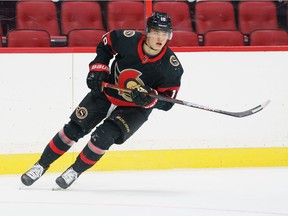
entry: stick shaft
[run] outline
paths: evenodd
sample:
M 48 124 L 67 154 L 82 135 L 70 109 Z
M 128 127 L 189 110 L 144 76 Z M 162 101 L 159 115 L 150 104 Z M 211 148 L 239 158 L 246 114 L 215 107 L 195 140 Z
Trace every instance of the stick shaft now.
M 241 117 L 245 117 L 256 113 L 260 111 L 269 104 L 270 101 L 269 100 L 260 105 L 257 106 L 251 109 L 239 112 L 231 112 L 218 109 L 216 109 L 209 107 L 193 103 L 177 99 L 170 98 L 160 95 L 156 95 L 152 93 L 148 93 L 149 96 L 157 99 L 160 100 L 176 104 L 178 104 L 194 108 L 203 110 L 217 113 L 231 116 L 241 118 Z M 127 88 L 116 86 L 116 85 L 104 82 L 102 82 L 102 87 L 105 88 L 109 88 L 121 91 L 128 92 L 128 93 L 132 91 L 132 90 Z

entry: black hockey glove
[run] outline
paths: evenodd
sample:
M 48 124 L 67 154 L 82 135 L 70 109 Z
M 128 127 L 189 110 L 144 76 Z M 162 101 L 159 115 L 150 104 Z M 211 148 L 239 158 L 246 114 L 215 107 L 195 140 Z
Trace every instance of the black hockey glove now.
M 90 88 L 93 92 L 93 93 L 97 95 L 101 93 L 102 91 L 102 83 L 103 81 L 107 81 L 108 77 L 108 73 L 106 72 L 102 72 L 98 71 L 96 72 L 90 71 L 88 74 L 86 81 L 87 83 L 88 88 Z
M 138 106 L 140 106 L 144 108 L 151 108 L 156 104 L 158 99 L 150 97 L 148 94 L 148 93 L 152 93 L 156 95 L 158 95 L 158 92 L 154 89 L 148 86 L 141 86 L 141 87 L 133 89 L 131 92 L 131 98 L 134 103 Z

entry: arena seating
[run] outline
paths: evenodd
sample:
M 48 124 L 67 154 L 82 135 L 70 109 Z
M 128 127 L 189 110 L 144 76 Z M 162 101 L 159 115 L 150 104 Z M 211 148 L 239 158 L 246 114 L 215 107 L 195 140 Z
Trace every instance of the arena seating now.
M 56 7 L 54 3 L 49 1 L 19 1 L 16 5 L 16 28 L 19 29 L 42 29 L 48 31 L 51 36 L 56 36 L 60 35 L 60 32 L 58 22 L 57 12 Z
M 192 26 L 190 12 L 189 6 L 187 2 L 165 2 L 159 1 L 161 2 L 155 2 L 153 5 L 153 9 L 154 11 L 165 12 L 169 14 L 173 23 L 173 30 L 188 31 L 193 31 Z
M 207 46 L 244 46 L 244 39 L 243 35 L 240 31 L 236 30 L 211 30 L 213 31 L 209 31 L 204 34 L 204 45 Z
M 101 41 L 102 37 L 105 33 L 105 31 L 104 30 L 94 29 L 72 29 L 68 34 L 68 46 L 71 47 L 96 47 L 99 42 Z
M 235 16 L 233 6 L 231 2 L 219 1 L 220 2 L 212 1 L 201 1 L 196 4 L 195 8 L 195 12 L 196 32 L 199 34 L 203 34 L 208 31 L 211 30 L 237 30 Z
M 244 1 L 239 3 L 238 8 L 238 15 L 239 29 L 243 34 L 247 34 L 247 35 L 254 30 L 259 29 L 277 29 L 278 27 L 278 23 L 276 11 L 276 7 L 274 2 L 266 1 L 260 1 L 256 2 L 252 1 Z
M 169 45 L 172 46 L 180 47 L 183 46 L 199 46 L 198 39 L 198 37 L 196 33 L 191 31 L 173 31 L 173 36 L 171 41 L 169 41 Z
M 288 35 L 287 31 L 278 29 L 266 29 L 264 30 L 255 30 L 250 33 L 250 45 L 253 46 L 262 46 L 281 45 L 288 45 Z
M 7 47 L 49 47 L 51 46 L 50 39 L 50 35 L 47 30 L 34 29 L 36 30 L 28 29 L 13 29 L 15 30 L 10 30 L 7 35 Z
M 101 10 L 100 5 L 98 2 L 83 2 L 75 1 L 69 2 L 71 1 L 66 1 L 62 3 L 61 10 L 61 31 L 63 35 L 66 35 L 70 30 L 75 29 L 85 28 L 98 29 L 104 29 Z
M 242 41 L 244 36 L 244 46 L 260 46 L 285 45 L 285 33 L 288 29 L 288 2 L 284 1 L 261 1 L 253 0 L 223 1 L 219 0 L 207 1 L 172 1 L 156 0 L 152 2 L 152 10 L 167 12 L 172 18 L 173 32 L 174 36 L 168 45 L 172 46 L 243 46 Z M 95 46 L 96 41 L 106 32 L 115 29 L 132 29 L 145 33 L 145 5 L 143 1 L 113 0 L 99 1 L 101 0 L 86 0 L 82 1 L 78 0 L 26 0 L 10 1 L 0 1 L 0 21 L 2 24 L 0 30 L 2 47 L 8 46 L 7 37 L 15 29 L 45 30 L 49 33 L 50 41 L 50 46 L 58 47 L 65 46 Z M 96 32 L 94 36 L 92 32 Z
M 138 30 L 136 29 L 143 30 L 144 30 L 145 25 L 144 18 L 144 12 L 145 10 L 143 2 L 137 1 L 112 1 L 107 3 L 107 30 L 110 31 L 116 29 L 128 29 L 133 30 L 131 29 Z

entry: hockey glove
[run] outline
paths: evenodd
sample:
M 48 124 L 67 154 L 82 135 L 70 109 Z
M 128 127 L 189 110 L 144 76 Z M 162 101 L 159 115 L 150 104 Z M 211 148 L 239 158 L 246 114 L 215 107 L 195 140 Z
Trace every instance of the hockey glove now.
M 157 103 L 158 99 L 150 97 L 148 94 L 151 93 L 158 95 L 158 92 L 154 89 L 148 86 L 141 86 L 141 87 L 133 89 L 131 92 L 131 98 L 134 103 L 138 106 L 145 108 L 151 108 Z
M 96 95 L 100 94 L 102 91 L 102 82 L 108 80 L 109 71 L 109 67 L 107 65 L 100 63 L 91 63 L 89 66 L 90 71 L 89 72 L 86 80 L 87 84 L 87 86 L 92 90 L 92 94 L 93 93 Z
M 102 83 L 103 81 L 107 81 L 108 77 L 108 73 L 106 72 L 101 72 L 97 71 L 97 72 L 90 71 L 88 74 L 86 81 L 87 83 L 88 88 L 90 88 L 93 92 L 93 93 L 97 95 L 101 93 L 102 91 Z

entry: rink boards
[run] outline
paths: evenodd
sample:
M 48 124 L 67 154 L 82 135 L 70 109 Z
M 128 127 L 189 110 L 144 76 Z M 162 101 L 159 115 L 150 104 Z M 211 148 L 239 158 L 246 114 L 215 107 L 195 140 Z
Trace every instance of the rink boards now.
M 230 111 L 242 111 L 258 105 L 267 100 L 271 100 L 270 104 L 263 110 L 255 115 L 240 119 L 178 105 L 174 106 L 170 112 L 155 111 L 151 114 L 150 119 L 136 134 L 123 145 L 119 146 L 115 145 L 92 170 L 159 169 L 182 168 L 273 166 L 287 166 L 288 162 L 287 146 L 288 142 L 288 75 L 287 71 L 288 47 L 252 48 L 222 49 L 216 48 L 208 50 L 204 48 L 176 49 L 176 54 L 182 63 L 185 70 L 182 81 L 182 86 L 178 95 L 180 99 Z M 2 107 L 0 114 L 1 123 L 0 154 L 0 174 L 11 173 L 21 173 L 29 167 L 36 161 L 46 145 L 55 134 L 69 120 L 69 116 L 87 92 L 86 79 L 89 62 L 95 58 L 94 49 L 53 48 L 28 50 L 13 48 L 0 51 L 1 72 L 0 77 L 0 99 Z M 72 147 L 71 151 L 52 166 L 50 171 L 61 171 L 71 164 L 89 140 L 88 135 Z

